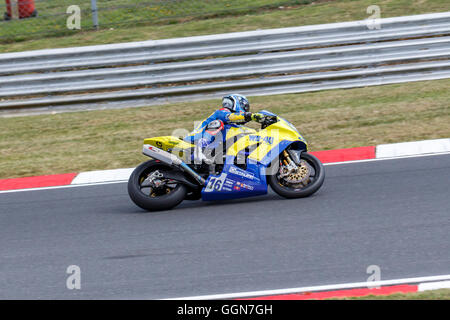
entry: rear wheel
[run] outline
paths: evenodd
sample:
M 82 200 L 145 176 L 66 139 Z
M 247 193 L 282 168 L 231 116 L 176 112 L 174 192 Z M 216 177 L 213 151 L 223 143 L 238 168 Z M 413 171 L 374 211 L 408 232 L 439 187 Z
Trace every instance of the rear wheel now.
M 300 158 L 300 163 L 294 164 L 287 153 L 288 152 L 283 152 L 276 164 L 274 162 L 275 167 L 272 174 L 267 177 L 269 184 L 276 193 L 286 198 L 297 198 L 308 197 L 317 191 L 323 184 L 325 176 L 324 168 L 321 162 L 314 156 L 306 152 L 302 152 Z
M 176 206 L 184 200 L 187 190 L 186 186 L 177 182 L 177 181 L 165 178 L 165 174 L 176 169 L 171 167 L 156 160 L 150 160 L 138 166 L 131 175 L 128 182 L 128 192 L 130 197 L 135 204 L 145 210 L 152 211 L 168 210 Z

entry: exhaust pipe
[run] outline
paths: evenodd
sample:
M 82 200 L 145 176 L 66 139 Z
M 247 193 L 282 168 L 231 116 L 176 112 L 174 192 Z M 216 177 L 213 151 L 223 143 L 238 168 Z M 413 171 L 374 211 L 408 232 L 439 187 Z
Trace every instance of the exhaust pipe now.
M 143 146 L 143 154 L 145 155 L 161 161 L 170 165 L 173 165 L 179 168 L 188 174 L 197 181 L 200 185 L 204 186 L 206 183 L 205 179 L 198 174 L 179 158 L 175 155 L 171 153 L 165 151 L 154 146 L 147 144 Z

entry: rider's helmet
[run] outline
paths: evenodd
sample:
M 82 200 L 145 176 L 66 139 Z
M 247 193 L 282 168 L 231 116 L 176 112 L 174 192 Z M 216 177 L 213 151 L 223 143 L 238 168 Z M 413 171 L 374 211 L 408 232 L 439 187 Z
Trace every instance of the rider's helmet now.
M 245 96 L 238 94 L 229 94 L 231 95 L 224 96 L 222 100 L 222 105 L 223 107 L 228 109 L 233 112 L 249 112 L 250 108 L 250 104 L 248 100 Z

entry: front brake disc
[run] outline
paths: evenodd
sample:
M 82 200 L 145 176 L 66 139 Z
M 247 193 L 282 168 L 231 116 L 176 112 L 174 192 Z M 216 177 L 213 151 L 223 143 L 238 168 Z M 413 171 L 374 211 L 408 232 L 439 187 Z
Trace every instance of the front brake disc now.
M 291 172 L 290 174 L 285 177 L 284 176 L 285 181 L 291 184 L 298 184 L 306 182 L 310 176 L 311 172 L 311 171 L 306 161 L 302 160 L 300 164 L 295 171 Z

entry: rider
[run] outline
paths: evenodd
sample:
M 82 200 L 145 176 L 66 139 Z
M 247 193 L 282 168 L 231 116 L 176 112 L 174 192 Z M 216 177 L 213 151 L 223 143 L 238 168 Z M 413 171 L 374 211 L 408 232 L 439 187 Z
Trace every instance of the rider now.
M 250 121 L 261 121 L 264 117 L 264 115 L 257 113 L 250 113 L 250 104 L 248 100 L 245 96 L 238 94 L 232 94 L 222 97 L 222 108 L 218 109 L 205 120 L 189 135 L 183 140 L 194 144 L 198 147 L 195 154 L 195 158 L 207 162 L 207 157 L 203 154 L 203 150 L 214 141 L 216 135 L 223 130 L 225 124 L 244 124 Z

